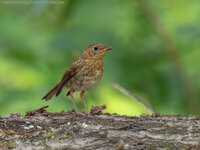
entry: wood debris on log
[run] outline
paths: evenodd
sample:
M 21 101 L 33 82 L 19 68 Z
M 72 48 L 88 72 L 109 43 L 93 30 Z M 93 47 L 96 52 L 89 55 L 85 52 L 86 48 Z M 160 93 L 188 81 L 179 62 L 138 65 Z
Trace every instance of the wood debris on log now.
M 106 106 L 93 107 L 92 113 L 87 115 L 76 115 L 74 111 L 51 113 L 45 111 L 46 106 L 34 111 L 32 111 L 23 116 L 16 113 L 11 115 L 0 117 L 0 149 L 67 149 L 86 149 L 91 150 L 98 149 L 96 150 L 113 149 L 200 149 L 200 116 L 168 115 L 156 114 L 150 115 L 143 115 L 139 117 L 131 116 L 121 116 L 117 114 L 100 113 Z

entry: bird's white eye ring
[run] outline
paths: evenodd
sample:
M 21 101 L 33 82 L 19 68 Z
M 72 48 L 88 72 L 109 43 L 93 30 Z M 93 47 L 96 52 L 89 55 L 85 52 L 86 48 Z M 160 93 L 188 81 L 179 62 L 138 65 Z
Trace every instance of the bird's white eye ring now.
M 96 46 L 92 48 L 95 50 L 98 50 L 98 47 Z

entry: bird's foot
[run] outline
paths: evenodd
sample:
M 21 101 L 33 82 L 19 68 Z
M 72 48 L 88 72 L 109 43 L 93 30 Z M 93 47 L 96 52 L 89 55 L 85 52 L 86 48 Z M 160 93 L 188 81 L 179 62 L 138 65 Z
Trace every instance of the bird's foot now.
M 85 117 L 87 115 L 85 113 L 77 112 L 79 111 L 74 111 L 74 113 L 76 116 L 80 116 Z
M 78 111 L 74 109 L 72 110 L 67 111 L 70 112 L 75 115 L 78 116 L 89 117 L 91 115 L 89 113 L 85 112 L 78 112 Z

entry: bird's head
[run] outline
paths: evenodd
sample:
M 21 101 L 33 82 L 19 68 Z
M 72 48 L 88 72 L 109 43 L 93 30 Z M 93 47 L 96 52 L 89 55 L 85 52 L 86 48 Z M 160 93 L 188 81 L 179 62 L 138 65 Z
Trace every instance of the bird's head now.
M 104 46 L 106 45 L 100 44 L 92 44 L 88 46 L 84 49 L 84 50 L 82 54 L 82 57 L 88 59 L 103 59 L 104 56 L 107 51 L 113 49 L 109 47 Z

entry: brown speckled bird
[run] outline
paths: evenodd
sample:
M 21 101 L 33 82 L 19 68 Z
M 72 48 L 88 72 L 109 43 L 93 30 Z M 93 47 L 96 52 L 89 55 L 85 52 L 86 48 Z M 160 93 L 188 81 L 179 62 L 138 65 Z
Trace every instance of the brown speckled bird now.
M 88 113 L 89 113 L 87 106 L 84 100 L 84 95 L 85 91 L 95 86 L 102 77 L 104 69 L 103 58 L 106 52 L 111 49 L 102 44 L 92 44 L 90 45 L 84 49 L 83 53 L 72 63 L 56 86 L 51 89 L 42 99 L 49 100 L 55 95 L 58 96 L 64 87 L 69 88 L 71 89 L 67 92 L 67 96 L 71 96 L 74 107 L 76 112 L 77 112 L 77 110 L 73 96 L 73 92 L 77 91 L 81 91 L 80 96 Z

